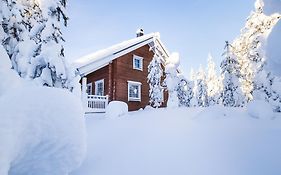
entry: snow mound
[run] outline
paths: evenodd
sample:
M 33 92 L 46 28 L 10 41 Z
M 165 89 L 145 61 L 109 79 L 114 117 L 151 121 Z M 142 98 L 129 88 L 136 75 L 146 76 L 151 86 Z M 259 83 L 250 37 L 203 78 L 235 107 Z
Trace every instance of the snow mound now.
M 270 104 L 262 100 L 255 100 L 249 103 L 248 102 L 247 110 L 248 114 L 252 117 L 260 119 L 271 119 L 275 116 L 274 115 L 272 108 Z
M 21 82 L 20 78 L 15 71 L 11 69 L 12 65 L 11 66 L 11 62 L 5 50 L 1 44 L 0 46 L 0 83 L 0 97 L 5 93 L 10 90 L 11 90 L 20 86 Z
M 277 76 L 281 76 L 281 68 L 280 70 L 281 64 L 281 52 L 280 48 L 281 42 L 280 37 L 281 39 L 281 21 L 279 21 L 275 26 L 269 36 L 267 41 L 266 52 L 267 62 L 268 64 L 266 68 L 270 71 L 275 75 Z
M 62 89 L 30 87 L 28 88 L 21 88 L 0 97 L 0 171 L 0 175 L 21 175 L 29 174 L 51 175 L 58 175 L 67 174 L 77 168 L 81 163 L 85 155 L 86 149 L 85 138 L 86 136 L 84 114 L 80 100 L 70 93 Z
M 122 116 L 127 114 L 128 112 L 128 106 L 125 102 L 117 101 L 111 101 L 107 107 L 106 112 L 106 116 L 110 118 L 114 118 Z

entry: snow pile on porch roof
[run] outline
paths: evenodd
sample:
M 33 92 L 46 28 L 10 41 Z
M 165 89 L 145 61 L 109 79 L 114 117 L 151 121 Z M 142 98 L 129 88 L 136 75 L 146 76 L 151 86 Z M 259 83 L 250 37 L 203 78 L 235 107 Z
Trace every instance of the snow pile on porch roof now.
M 81 75 L 86 75 L 99 69 L 107 65 L 112 61 L 115 59 L 132 51 L 157 40 L 158 42 L 161 46 L 164 51 L 168 54 L 167 50 L 165 48 L 161 42 L 160 39 L 160 34 L 158 33 L 152 33 L 146 35 L 129 40 L 120 43 L 112 46 L 110 47 L 82 57 L 74 61 L 74 65 L 79 71 Z

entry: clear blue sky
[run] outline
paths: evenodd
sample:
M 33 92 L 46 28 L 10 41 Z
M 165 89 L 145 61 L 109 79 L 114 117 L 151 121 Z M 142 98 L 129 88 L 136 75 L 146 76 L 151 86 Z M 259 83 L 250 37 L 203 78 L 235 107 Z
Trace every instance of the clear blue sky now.
M 225 40 L 233 40 L 239 33 L 241 28 L 244 26 L 246 18 L 254 7 L 254 0 L 233 0 L 229 1 L 223 0 L 192 0 L 175 0 L 171 1 L 149 0 L 138 1 L 126 0 L 85 0 L 81 1 L 73 0 L 69 0 L 68 7 L 68 11 L 70 18 L 69 27 L 64 31 L 66 42 L 66 56 L 71 60 L 107 47 L 125 40 L 135 37 L 135 31 L 139 28 L 143 28 L 145 33 L 160 32 L 162 40 L 170 52 L 179 52 L 181 59 L 181 66 L 184 72 L 188 75 L 191 67 L 197 69 L 201 63 L 205 66 L 208 53 L 212 54 L 217 64 L 220 62 Z

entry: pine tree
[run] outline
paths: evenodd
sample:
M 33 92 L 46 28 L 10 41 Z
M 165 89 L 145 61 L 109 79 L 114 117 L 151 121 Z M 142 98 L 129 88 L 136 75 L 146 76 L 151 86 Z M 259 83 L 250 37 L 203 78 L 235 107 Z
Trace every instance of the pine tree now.
M 192 106 L 192 102 L 191 101 L 193 98 L 193 86 L 192 82 L 189 81 L 182 76 L 180 76 L 180 80 L 178 85 L 177 94 L 179 101 L 179 106 L 182 107 L 182 106 L 185 107 L 190 107 Z
M 239 81 L 240 75 L 239 71 L 240 69 L 239 64 L 236 57 L 231 50 L 231 46 L 227 41 L 226 44 L 225 48 L 226 50 L 224 54 L 223 54 L 225 57 L 221 64 L 221 73 L 223 77 L 223 90 L 221 96 L 223 105 L 229 107 L 239 107 L 243 106 L 245 102 L 244 99 L 245 99 L 244 94 L 243 94 L 241 89 L 241 85 Z
M 155 54 L 153 58 L 148 67 L 148 74 L 147 79 L 150 88 L 149 92 L 150 102 L 149 100 L 150 105 L 157 108 L 160 107 L 163 102 L 163 88 L 161 85 L 161 79 L 163 75 L 163 71 L 161 65 L 161 58 L 157 55 L 159 54 Z
M 67 68 L 68 66 L 65 60 L 64 49 L 63 45 L 64 39 L 62 36 L 61 23 L 65 26 L 67 26 L 67 22 L 68 18 L 65 13 L 66 1 L 64 0 L 46 0 L 41 2 L 40 6 L 42 11 L 42 15 L 44 23 L 44 27 L 41 33 L 41 39 L 42 41 L 40 45 L 40 49 L 41 51 L 37 58 L 33 60 L 32 64 L 35 65 L 34 76 L 38 80 L 44 85 L 53 87 L 67 88 L 69 83 L 68 81 L 70 77 L 68 77 L 69 70 Z
M 26 29 L 23 23 L 23 19 L 21 15 L 21 11 L 23 10 L 21 6 L 17 1 L 13 0 L 2 0 L 1 5 L 2 20 L 1 23 L 2 30 L 5 34 L 3 38 L 2 39 L 2 43 L 8 55 L 11 60 L 13 69 L 18 70 L 19 68 L 18 64 L 21 60 L 18 57 L 19 52 L 19 48 L 18 47 L 20 42 L 24 41 L 23 40 L 24 35 L 26 35 Z
M 203 66 L 200 66 L 199 71 L 197 73 L 197 82 L 196 80 L 197 85 L 196 92 L 196 96 L 199 108 L 200 107 L 207 107 L 209 106 L 208 99 L 207 88 L 206 79 L 206 75 L 202 67 Z
M 66 27 L 68 18 L 67 18 L 65 10 L 66 4 L 66 0 L 47 0 L 43 1 L 31 0 L 27 1 L 5 0 L 1 0 L 1 28 L 0 32 L 5 34 L 1 36 L 2 43 L 12 63 L 13 69 L 15 69 L 21 77 L 35 81 L 37 84 L 46 86 L 55 87 L 66 88 L 72 91 L 80 87 L 79 84 L 79 78 L 74 68 L 70 67 L 64 57 L 64 49 L 63 44 L 64 40 L 62 36 L 61 23 Z
M 220 103 L 218 102 L 221 91 L 221 83 L 220 79 L 217 75 L 216 68 L 215 64 L 211 55 L 209 54 L 208 58 L 207 75 L 206 84 L 207 82 L 207 86 L 208 104 L 210 105 L 214 105 Z

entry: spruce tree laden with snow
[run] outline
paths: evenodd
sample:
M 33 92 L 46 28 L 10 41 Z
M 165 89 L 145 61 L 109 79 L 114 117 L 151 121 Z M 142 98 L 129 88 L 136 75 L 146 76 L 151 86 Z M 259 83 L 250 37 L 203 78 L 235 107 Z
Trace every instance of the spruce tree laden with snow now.
M 199 108 L 200 107 L 208 107 L 209 105 L 207 89 L 206 76 L 206 75 L 201 65 L 199 69 L 199 70 L 197 74 L 197 75 L 196 96 Z
M 224 58 L 221 64 L 221 73 L 223 77 L 223 90 L 221 96 L 222 100 L 222 104 L 227 107 L 241 107 L 243 106 L 245 102 L 245 98 L 243 93 L 241 89 L 241 85 L 239 81 L 240 75 L 239 71 L 240 69 L 239 64 L 236 57 L 231 50 L 231 46 L 227 41 L 226 44 L 225 48 L 226 50 L 224 54 L 222 54 L 226 57 Z
M 278 21 L 281 15 L 275 14 L 268 16 L 263 13 L 263 9 L 264 5 L 261 0 L 257 0 L 255 4 L 255 9 L 250 15 L 247 20 L 245 27 L 241 30 L 241 34 L 238 38 L 234 40 L 233 45 L 233 50 L 237 56 L 238 61 L 240 65 L 240 72 L 241 76 L 240 80 L 242 84 L 242 89 L 246 96 L 248 101 L 253 99 L 253 92 L 257 90 L 255 88 L 260 85 L 256 85 L 260 79 L 257 74 L 263 70 L 265 63 L 264 49 L 265 41 L 267 37 L 271 30 Z
M 206 79 L 207 87 L 208 104 L 210 105 L 214 105 L 219 103 L 219 98 L 221 91 L 222 83 L 221 85 L 220 77 L 217 75 L 216 68 L 215 64 L 211 55 L 209 54 L 208 58 L 207 75 Z
M 42 41 L 40 45 L 41 52 L 34 60 L 33 64 L 37 65 L 34 71 L 35 75 L 34 74 L 35 78 L 43 84 L 47 86 L 53 87 L 67 88 L 69 81 L 67 65 L 65 58 L 63 45 L 64 39 L 62 36 L 61 23 L 66 27 L 68 18 L 65 13 L 66 1 L 64 0 L 58 1 L 60 0 L 47 0 L 40 2 L 40 7 L 42 11 L 42 14 L 44 22 L 44 27 L 41 34 L 41 39 Z
M 180 76 L 180 80 L 178 85 L 177 94 L 179 101 L 179 106 L 182 107 L 180 106 L 187 107 L 191 107 L 192 105 L 192 101 L 190 100 L 192 100 L 194 95 L 193 92 L 193 86 L 192 82 L 189 81 L 182 76 Z
M 12 68 L 16 70 L 21 77 L 34 81 L 38 85 L 62 88 L 66 88 L 73 92 L 74 91 L 79 92 L 79 77 L 76 73 L 74 68 L 70 67 L 65 59 L 63 46 L 64 40 L 62 36 L 61 26 L 62 22 L 65 27 L 68 19 L 65 12 L 66 2 L 65 0 L 47 0 L 41 1 L 33 0 L 25 1 L 5 0 L 1 0 L 1 28 L 0 32 L 5 34 L 1 39 L 4 47 L 12 63 Z
M 163 88 L 161 85 L 161 79 L 163 75 L 163 71 L 161 65 L 161 58 L 157 55 L 159 54 L 155 54 L 153 58 L 148 67 L 148 76 L 147 76 L 149 87 L 149 92 L 150 102 L 149 100 L 150 105 L 157 108 L 160 107 L 164 100 L 163 97 Z

